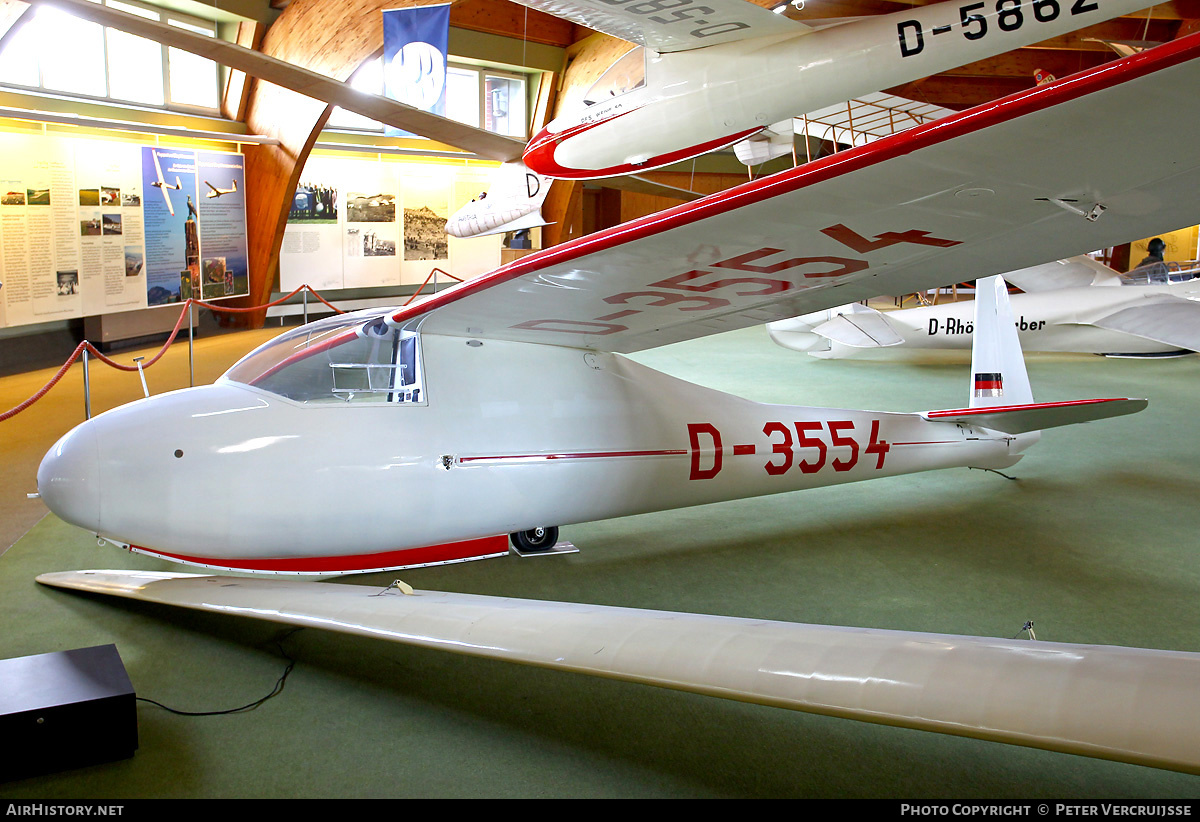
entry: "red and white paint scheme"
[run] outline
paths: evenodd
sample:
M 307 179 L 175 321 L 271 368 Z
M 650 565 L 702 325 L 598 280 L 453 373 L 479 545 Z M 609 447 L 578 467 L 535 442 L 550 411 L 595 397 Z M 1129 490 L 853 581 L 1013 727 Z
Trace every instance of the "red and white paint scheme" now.
M 1194 35 L 1092 71 L 536 253 L 408 307 L 343 315 L 291 330 L 238 361 L 216 384 L 154 396 L 107 412 L 74 428 L 48 453 L 38 473 L 39 491 L 52 512 L 111 541 L 180 561 L 222 568 L 324 574 L 448 561 L 463 542 L 506 533 L 535 548 L 559 525 L 940 468 L 1012 465 L 1041 428 L 1138 410 L 1137 400 L 1033 403 L 1010 318 L 986 321 L 1010 338 L 979 342 L 975 373 L 1002 375 L 1003 396 L 977 397 L 954 411 L 910 413 L 761 404 L 669 377 L 621 354 L 802 314 L 890 292 L 907 293 L 951 282 L 988 260 L 1015 269 L 1149 235 L 1162 226 L 1200 221 L 1200 96 L 1200 35 Z M 1172 112 L 1174 128 L 1154 130 L 1117 114 L 1145 107 Z M 1104 213 L 1093 221 L 1047 202 L 1047 198 L 1087 200 Z M 1093 120 L 1105 123 L 1081 151 L 1078 124 Z
M 1137 356 L 1164 356 L 1200 351 L 1200 270 L 1197 264 L 1153 263 L 1121 275 L 1095 261 L 1058 261 L 1015 273 L 1007 278 L 1027 291 L 1010 297 L 1021 345 L 1025 351 L 1086 353 Z M 768 324 L 769 335 L 779 345 L 825 359 L 902 355 L 911 350 L 971 348 L 974 327 L 972 302 L 966 301 L 880 312 L 857 303 Z M 1097 282 L 1037 291 L 1040 280 L 1061 281 L 1090 280 L 1095 269 Z M 1073 267 L 1079 277 L 1065 276 Z
M 540 209 L 548 193 L 551 180 L 531 171 L 518 161 L 501 165 L 496 171 L 488 190 L 469 202 L 450 217 L 446 224 L 446 233 L 456 238 L 467 238 L 527 229 L 548 224 L 541 216 Z
M 1148 7 L 1146 0 L 953 0 L 868 18 L 799 23 L 743 0 L 517 0 L 527 5 L 634 43 L 640 46 L 617 62 L 580 100 L 534 136 L 523 155 L 527 167 L 554 178 L 590 179 L 629 174 L 659 168 L 737 143 L 768 127 L 808 112 L 1051 38 Z

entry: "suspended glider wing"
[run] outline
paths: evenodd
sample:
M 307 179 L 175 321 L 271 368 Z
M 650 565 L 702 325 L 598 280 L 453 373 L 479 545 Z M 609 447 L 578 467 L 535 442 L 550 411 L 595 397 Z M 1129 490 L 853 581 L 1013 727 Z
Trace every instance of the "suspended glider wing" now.
M 788 709 L 1003 742 L 1195 773 L 1200 772 L 1198 691 L 1193 685 L 1200 674 L 1200 653 L 798 624 L 672 612 L 424 591 L 402 592 L 356 585 L 145 572 L 79 571 L 39 575 L 42 584 L 168 605 L 310 627 L 535 666 L 642 683 Z
M 1094 320 L 1091 324 L 1105 329 L 1122 332 L 1191 351 L 1200 351 L 1200 303 L 1188 299 L 1168 296 L 1150 300 L 1138 305 L 1121 309 L 1107 316 Z
M 650 1 L 623 5 L 599 0 L 515 0 L 522 4 L 600 32 L 662 52 L 680 51 L 753 37 L 804 32 L 810 27 L 743 0 L 673 0 L 667 3 Z
M 627 352 L 804 314 L 886 294 L 910 293 L 1000 271 L 1008 271 L 1154 234 L 1167 227 L 1200 223 L 1200 98 L 1200 34 L 1191 37 L 737 187 L 536 253 L 393 314 L 389 322 L 418 324 L 426 332 Z M 1132 110 L 1172 111 L 1172 129 L 1151 129 L 1123 113 Z M 1103 213 L 1095 221 L 1054 205 L 1047 198 L 1072 199 Z M 1078 141 L 1079 127 L 1095 123 L 1085 144 Z

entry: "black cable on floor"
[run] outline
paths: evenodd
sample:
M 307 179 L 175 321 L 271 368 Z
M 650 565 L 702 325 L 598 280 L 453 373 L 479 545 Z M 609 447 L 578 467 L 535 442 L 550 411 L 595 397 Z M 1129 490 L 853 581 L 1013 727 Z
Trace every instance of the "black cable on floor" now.
M 138 696 L 136 699 L 156 706 L 175 714 L 185 716 L 202 716 L 225 715 L 251 711 L 255 709 L 282 692 L 287 678 L 294 668 L 296 662 L 286 652 L 283 647 L 283 642 L 299 631 L 304 629 L 301 627 L 290 630 L 275 641 L 276 647 L 280 654 L 288 663 L 284 671 L 277 681 L 273 689 L 265 696 L 255 701 L 243 706 L 231 709 L 210 711 L 186 711 L 172 708 L 152 699 Z

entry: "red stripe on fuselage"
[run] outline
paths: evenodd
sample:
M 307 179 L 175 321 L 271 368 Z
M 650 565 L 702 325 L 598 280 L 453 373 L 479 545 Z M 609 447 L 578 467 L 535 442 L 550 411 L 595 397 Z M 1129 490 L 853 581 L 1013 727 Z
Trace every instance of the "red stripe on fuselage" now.
M 632 450 L 630 451 L 592 452 L 542 453 L 464 457 L 460 457 L 458 461 L 462 463 L 486 461 L 562 460 L 567 459 L 586 459 L 622 457 L 661 456 L 688 455 L 688 450 Z
M 333 574 L 395 569 L 477 559 L 505 554 L 508 550 L 507 536 L 499 535 L 472 540 L 379 553 L 337 556 L 250 559 L 173 554 L 131 545 L 130 549 L 140 553 L 182 563 L 237 571 L 304 574 Z
M 530 142 L 522 158 L 528 168 L 540 174 L 559 179 L 584 180 L 605 178 L 653 170 L 720 149 L 741 141 L 761 131 L 762 127 L 753 128 L 650 158 L 638 163 L 629 163 L 597 169 L 572 167 L 560 165 L 554 154 L 559 145 L 597 127 L 608 124 L 638 110 L 634 109 L 595 123 L 580 124 L 558 133 L 551 133 L 544 130 Z
M 945 417 L 957 417 L 970 415 L 993 414 L 1026 410 L 1087 405 L 1123 401 L 1127 398 L 1104 398 L 1028 404 L 988 406 L 972 408 L 934 411 L 926 412 L 923 416 L 930 419 L 935 419 Z

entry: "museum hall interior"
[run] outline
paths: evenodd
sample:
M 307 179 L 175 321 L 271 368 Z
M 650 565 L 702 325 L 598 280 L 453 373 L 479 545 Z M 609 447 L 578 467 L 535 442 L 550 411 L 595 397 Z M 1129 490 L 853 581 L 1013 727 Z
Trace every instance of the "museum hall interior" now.
M 923 803 L 916 812 L 1065 814 L 1073 807 L 1187 815 L 1200 791 L 1200 445 L 1187 436 L 1200 388 L 1200 0 L 272 0 L 0 0 L 0 454 L 0 594 L 8 624 L 0 640 L 0 795 L 17 808 L 50 800 L 104 811 L 138 799 L 475 798 L 851 798 Z

